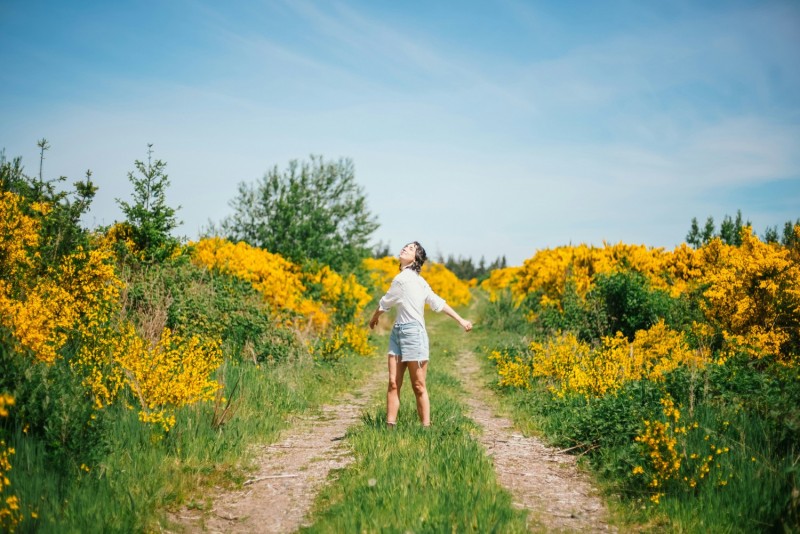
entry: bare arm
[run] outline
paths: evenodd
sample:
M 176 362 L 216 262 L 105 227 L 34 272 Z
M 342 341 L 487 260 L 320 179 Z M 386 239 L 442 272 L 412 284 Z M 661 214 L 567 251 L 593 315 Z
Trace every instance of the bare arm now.
M 374 329 L 378 322 L 379 318 L 384 312 L 378 307 L 375 311 L 372 317 L 369 322 L 369 325 L 370 329 Z
M 448 304 L 445 303 L 441 311 L 452 318 L 459 323 L 462 328 L 467 332 L 471 330 L 473 326 L 472 322 L 464 319 Z

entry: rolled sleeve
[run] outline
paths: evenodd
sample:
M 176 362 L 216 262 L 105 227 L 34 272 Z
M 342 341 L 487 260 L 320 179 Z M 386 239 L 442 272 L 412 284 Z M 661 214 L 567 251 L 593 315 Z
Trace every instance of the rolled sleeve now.
M 402 282 L 399 280 L 394 280 L 386 294 L 379 300 L 379 309 L 383 312 L 387 312 L 399 302 L 402 296 Z
M 427 298 L 426 297 L 426 302 L 435 313 L 441 312 L 445 305 L 446 301 L 431 291 Z

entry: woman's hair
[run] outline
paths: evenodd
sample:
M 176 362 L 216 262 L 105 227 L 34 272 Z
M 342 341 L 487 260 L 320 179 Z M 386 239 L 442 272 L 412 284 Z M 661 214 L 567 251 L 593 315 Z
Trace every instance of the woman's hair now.
M 421 269 L 427 258 L 426 252 L 419 242 L 415 241 L 411 243 L 416 245 L 415 260 L 408 268 L 412 269 L 418 273 L 420 273 Z

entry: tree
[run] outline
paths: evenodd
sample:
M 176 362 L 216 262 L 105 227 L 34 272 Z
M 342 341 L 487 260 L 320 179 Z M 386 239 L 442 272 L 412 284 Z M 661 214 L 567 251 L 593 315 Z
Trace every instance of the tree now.
M 704 229 L 701 237 L 703 244 L 710 242 L 714 236 L 715 228 L 713 216 L 709 216 L 706 221 Z
M 702 239 L 700 232 L 697 217 L 692 217 L 690 229 L 685 239 L 687 244 L 691 245 L 695 248 L 699 248 L 703 244 Z
M 779 243 L 779 237 L 778 233 L 777 226 L 771 226 L 773 227 L 768 226 L 765 231 L 763 236 L 763 240 L 767 243 Z
M 786 221 L 784 225 L 783 236 L 781 241 L 783 245 L 788 248 L 793 248 L 798 245 L 797 241 L 797 237 L 794 231 L 794 227 L 800 225 L 800 219 L 799 217 L 795 223 L 790 220 Z
M 730 216 L 726 214 L 723 219 L 723 222 L 721 223 L 719 236 L 723 242 L 730 245 L 741 246 L 741 231 L 744 225 L 742 219 L 741 210 L 737 210 L 737 215 L 735 220 Z M 750 226 L 751 225 L 750 221 L 747 221 L 746 225 Z
M 116 199 L 126 217 L 126 222 L 130 227 L 131 237 L 142 259 L 147 262 L 159 262 L 167 258 L 173 253 L 180 241 L 170 234 L 180 223 L 175 216 L 177 209 L 166 205 L 166 190 L 170 183 L 168 177 L 164 172 L 167 163 L 160 160 L 152 160 L 152 144 L 148 144 L 147 163 L 135 160 L 135 166 L 141 176 L 137 176 L 132 172 L 128 172 L 128 179 L 134 185 L 133 204 Z
M 365 194 L 355 180 L 354 166 L 350 159 L 341 159 L 335 162 L 325 162 L 321 156 L 312 155 L 309 162 L 292 160 L 282 173 L 276 166 L 255 184 L 239 183 L 237 196 L 229 203 L 235 212 L 221 222 L 221 232 L 233 241 L 240 240 L 279 254 L 296 263 L 315 261 L 328 265 L 335 270 L 346 271 L 358 267 L 362 259 L 370 255 L 369 238 L 379 226 L 376 217 L 369 211 Z

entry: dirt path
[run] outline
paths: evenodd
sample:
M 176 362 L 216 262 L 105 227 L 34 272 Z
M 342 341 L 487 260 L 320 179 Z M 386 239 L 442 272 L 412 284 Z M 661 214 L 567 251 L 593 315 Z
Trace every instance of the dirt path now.
M 259 447 L 255 461 L 258 468 L 240 490 L 219 492 L 213 498 L 213 509 L 206 512 L 184 509 L 170 517 L 178 532 L 277 533 L 293 532 L 303 526 L 317 493 L 326 481 L 330 470 L 342 468 L 352 461 L 352 456 L 343 441 L 347 429 L 357 423 L 367 403 L 384 384 L 385 372 L 383 361 L 376 361 L 375 368 L 361 388 L 322 408 L 319 416 L 297 419 L 275 444 Z M 459 365 L 467 395 L 468 415 L 484 430 L 479 440 L 491 457 L 500 483 L 511 492 L 516 506 L 529 510 L 529 530 L 597 532 L 614 531 L 605 521 L 606 511 L 588 479 L 576 466 L 574 457 L 549 448 L 536 438 L 527 438 L 514 431 L 511 421 L 497 415 L 497 400 L 482 384 L 477 356 L 467 351 L 459 354 Z
M 170 518 L 182 528 L 181 532 L 267 533 L 286 533 L 295 531 L 302 526 L 316 495 L 326 480 L 330 470 L 342 468 L 352 461 L 352 455 L 342 441 L 348 428 L 356 424 L 366 404 L 384 384 L 385 368 L 376 361 L 375 369 L 361 388 L 338 399 L 334 404 L 323 407 L 319 416 L 300 419 L 274 444 L 260 447 L 255 462 L 258 468 L 240 490 L 220 493 L 213 498 L 213 508 L 209 514 L 185 509 Z
M 477 357 L 472 352 L 466 351 L 459 354 L 459 365 L 462 372 L 463 385 L 468 393 L 466 403 L 469 408 L 469 416 L 484 429 L 479 439 L 492 459 L 499 481 L 512 495 L 516 506 L 529 510 L 529 530 L 553 532 L 606 532 L 615 530 L 606 523 L 606 510 L 587 476 L 576 467 L 574 456 L 559 452 L 534 437 L 525 437 L 514 429 L 511 420 L 497 415 L 497 404 L 491 393 L 482 384 Z

